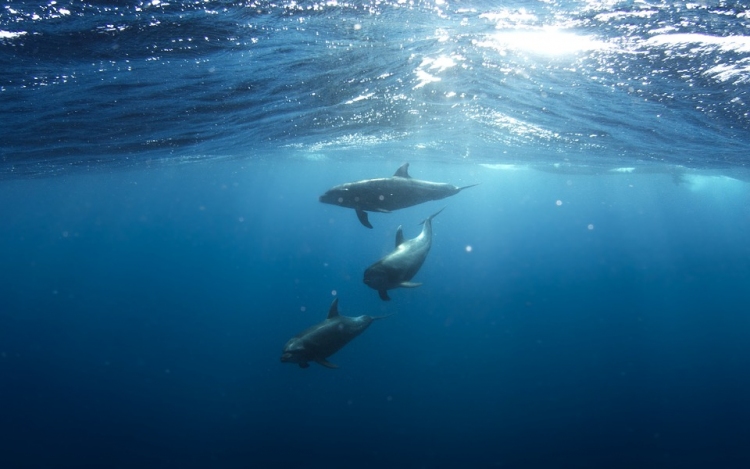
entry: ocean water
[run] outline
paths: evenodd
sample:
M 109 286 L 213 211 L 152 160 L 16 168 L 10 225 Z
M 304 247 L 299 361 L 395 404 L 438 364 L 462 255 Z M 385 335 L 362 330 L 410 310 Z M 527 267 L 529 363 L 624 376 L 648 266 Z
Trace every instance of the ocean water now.
M 466 2 L 389 0 L 364 2 L 82 1 L 4 1 L 0 16 L 0 468 L 20 468 L 743 468 L 750 467 L 750 159 L 750 8 L 741 2 L 553 1 Z M 317 197 L 336 184 L 391 175 L 406 161 L 414 178 L 474 186 L 452 197 L 370 217 L 372 231 L 360 225 L 353 210 L 322 204 Z M 280 363 L 281 349 L 290 337 L 324 319 L 334 297 L 344 315 L 388 315 L 330 358 L 340 369 Z M 419 288 L 392 290 L 387 303 L 361 281 L 364 269 L 392 249 L 399 224 L 408 239 L 420 233 L 420 221 L 444 207 L 433 221 L 433 247 L 416 278 Z

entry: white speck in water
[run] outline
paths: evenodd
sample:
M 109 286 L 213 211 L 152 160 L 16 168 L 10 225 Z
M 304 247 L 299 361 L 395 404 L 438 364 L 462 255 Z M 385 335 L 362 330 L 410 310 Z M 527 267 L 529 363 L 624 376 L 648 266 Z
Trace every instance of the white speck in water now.
M 587 228 L 589 229 L 587 230 L 592 230 L 594 229 L 594 225 L 592 224 L 588 224 Z
M 465 248 L 465 250 L 467 253 L 471 253 L 473 249 L 471 245 L 467 245 Z
M 380 201 L 383 201 L 385 197 L 383 196 L 385 195 L 380 195 L 379 198 Z
M 556 203 L 557 206 L 561 206 L 563 204 L 562 200 L 557 200 Z

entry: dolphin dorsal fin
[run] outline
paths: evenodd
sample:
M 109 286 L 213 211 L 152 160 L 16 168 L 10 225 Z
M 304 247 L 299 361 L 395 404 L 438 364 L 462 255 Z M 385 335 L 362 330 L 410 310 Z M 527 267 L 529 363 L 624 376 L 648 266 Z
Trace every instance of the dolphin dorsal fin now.
M 327 319 L 331 319 L 339 316 L 338 309 L 337 304 L 338 306 L 338 298 L 335 298 L 332 303 L 330 307 Z
M 400 166 L 394 174 L 394 177 L 397 177 L 410 178 L 410 176 L 408 172 L 409 163 L 404 163 L 401 167 Z
M 404 241 L 404 237 L 403 233 L 402 226 L 399 226 L 396 233 L 395 243 L 395 247 L 398 248 Z

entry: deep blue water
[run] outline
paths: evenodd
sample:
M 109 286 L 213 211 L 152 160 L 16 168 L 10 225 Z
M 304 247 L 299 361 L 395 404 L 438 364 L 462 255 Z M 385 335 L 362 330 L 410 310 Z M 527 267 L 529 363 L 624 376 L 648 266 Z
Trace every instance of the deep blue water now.
M 30 468 L 727 468 L 750 468 L 750 202 L 748 86 L 750 82 L 750 11 L 739 2 L 432 2 L 8 2 L 0 10 L 0 353 L 0 468 Z M 414 178 L 476 186 L 448 199 L 369 217 L 375 229 L 362 228 L 352 210 L 319 203 L 317 197 L 334 184 L 390 175 L 406 161 Z M 280 364 L 281 348 L 290 337 L 324 318 L 335 296 L 343 315 L 389 315 L 329 359 L 338 369 Z M 413 289 L 394 289 L 387 303 L 362 282 L 363 269 L 392 249 L 399 224 L 409 239 L 420 233 L 419 221 L 446 206 L 433 223 L 435 242 Z

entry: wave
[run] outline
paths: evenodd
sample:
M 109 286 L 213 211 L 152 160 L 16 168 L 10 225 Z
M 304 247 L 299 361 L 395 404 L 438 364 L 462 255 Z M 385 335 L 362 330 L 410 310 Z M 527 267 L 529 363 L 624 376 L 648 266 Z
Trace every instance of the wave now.
M 16 2 L 0 12 L 0 115 L 6 124 L 0 129 L 2 173 L 34 172 L 34 168 L 74 162 L 76 166 L 191 156 L 270 154 L 341 158 L 380 152 L 397 155 L 423 150 L 424 158 L 503 164 L 509 160 L 623 163 L 641 161 L 710 168 L 744 166 L 750 129 L 746 85 L 750 77 L 750 40 L 737 20 L 745 20 L 746 10 L 732 6 L 548 3 L 509 2 L 500 8 L 490 2 L 468 8 L 443 2 L 404 2 L 394 1 L 358 4 L 342 2 L 141 2 L 129 5 L 107 2 Z

